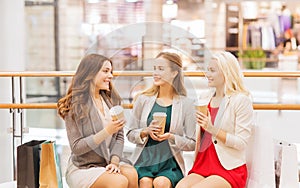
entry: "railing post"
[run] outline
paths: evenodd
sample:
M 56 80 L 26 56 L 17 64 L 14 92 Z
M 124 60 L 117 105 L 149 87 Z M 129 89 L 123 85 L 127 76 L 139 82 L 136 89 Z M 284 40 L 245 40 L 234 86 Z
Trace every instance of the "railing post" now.
M 15 136 L 16 128 L 15 130 L 16 124 L 16 116 L 15 109 L 11 109 L 10 111 L 12 114 L 12 136 L 13 134 L 12 138 L 13 148 L 12 147 L 13 153 L 13 179 L 16 180 L 16 162 L 15 160 L 16 156 L 15 147 L 16 149 L 15 144 L 16 146 L 15 141 Z M 15 104 L 16 100 L 15 102 L 15 87 L 14 78 L 12 75 L 11 79 L 12 83 L 12 92 L 11 90 L 12 98 L 12 104 Z
M 24 129 L 23 131 L 24 127 L 24 116 L 23 109 L 19 109 L 20 117 L 20 141 L 22 145 L 23 141 L 23 133 Z M 23 104 L 23 89 L 22 78 L 20 75 L 19 80 L 19 85 L 20 91 L 19 89 L 20 95 L 20 104 Z

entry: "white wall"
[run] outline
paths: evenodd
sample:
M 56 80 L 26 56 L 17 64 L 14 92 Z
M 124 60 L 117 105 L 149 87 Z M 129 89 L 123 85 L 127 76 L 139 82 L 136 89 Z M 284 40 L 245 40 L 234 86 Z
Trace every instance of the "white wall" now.
M 300 139 L 299 134 L 300 130 L 299 121 L 299 114 L 300 114 L 298 110 L 284 110 L 280 111 L 276 110 L 256 110 L 256 123 L 260 126 L 269 126 L 273 129 L 271 133 L 274 139 L 283 140 L 292 143 L 300 143 Z
M 16 0 L 0 0 L 0 22 L 1 26 L 0 33 L 0 59 L 1 57 L 0 66 L 0 71 L 20 71 L 24 70 L 24 36 L 25 32 L 24 25 L 24 1 Z M 12 138 L 12 135 L 8 133 L 8 129 L 12 126 L 11 121 L 11 115 L 7 109 L 2 109 L 4 110 L 0 110 L 0 118 L 1 122 L 0 129 L 0 144 L 1 142 L 0 151 L 1 156 L 0 165 L 0 182 L 12 181 L 13 177 Z M 1 88 L 0 103 L 11 103 L 11 78 L 0 78 L 0 86 Z

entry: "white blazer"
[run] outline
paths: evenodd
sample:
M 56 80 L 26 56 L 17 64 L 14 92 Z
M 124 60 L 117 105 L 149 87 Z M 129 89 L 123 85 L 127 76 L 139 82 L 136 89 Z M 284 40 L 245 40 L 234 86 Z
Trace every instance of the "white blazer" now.
M 221 129 L 227 133 L 226 140 L 225 144 L 216 138 L 212 136 L 212 141 L 215 146 L 216 152 L 220 162 L 225 169 L 230 170 L 240 166 L 246 163 L 246 151 L 249 140 L 251 136 L 251 132 L 253 124 L 253 109 L 252 100 L 247 96 L 243 94 L 232 94 L 234 95 L 224 97 L 221 103 L 217 114 L 214 122 L 214 126 Z M 201 134 L 197 134 L 197 146 L 199 145 L 198 142 Z

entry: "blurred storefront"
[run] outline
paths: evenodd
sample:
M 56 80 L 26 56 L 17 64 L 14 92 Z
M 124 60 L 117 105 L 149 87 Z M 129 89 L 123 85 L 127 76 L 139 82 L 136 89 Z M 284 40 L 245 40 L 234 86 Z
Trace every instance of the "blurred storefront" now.
M 146 71 L 152 69 L 151 60 L 160 50 L 172 50 L 178 52 L 184 60 L 184 69 L 188 71 L 204 71 L 206 62 L 211 51 L 218 50 L 228 50 L 237 56 L 244 71 L 278 71 L 299 71 L 300 43 L 300 3 L 293 0 L 281 1 L 179 0 L 32 0 L 21 1 L 17 0 L 5 0 L 0 3 L 3 16 L 1 20 L 7 29 L 0 31 L 6 40 L 2 45 L 2 52 L 1 71 L 74 71 L 84 54 L 95 52 L 111 57 L 114 63 L 114 71 Z M 245 78 L 246 84 L 254 96 L 254 103 L 300 103 L 300 78 L 269 78 Z M 56 115 L 56 110 L 48 110 L 31 109 L 26 111 L 24 121 L 29 130 L 24 136 L 24 140 L 50 138 L 59 140 L 61 145 L 66 145 L 63 121 Z M 72 78 L 34 77 L 26 77 L 24 81 L 24 102 L 55 102 L 65 93 Z M 299 111 L 256 111 L 256 122 L 265 125 L 272 125 L 274 137 L 295 143 L 300 143 L 296 122 Z M 114 82 L 126 103 L 130 103 L 135 93 L 144 88 L 152 78 L 137 76 L 135 77 L 115 77 Z M 186 83 L 191 97 L 195 96 L 199 89 L 205 89 L 202 78 L 186 78 Z M 0 179 L 0 183 L 11 180 L 12 168 L 10 164 L 0 164 L 1 169 L 8 169 Z M 0 138 L 10 145 L 11 138 L 3 133 Z M 11 123 L 6 112 L 0 113 L 0 117 L 6 118 L 5 124 Z M 0 149 L 0 153 L 12 150 L 8 147 Z M 6 98 L 2 101 L 9 101 L 9 93 L 5 93 Z M 6 51 L 9 49 L 18 49 L 15 53 Z M 0 84 L 8 85 L 1 77 Z M 1 132 L 7 133 L 8 124 Z M 17 68 L 7 66 L 17 64 Z M 17 42 L 15 36 L 21 37 Z M 24 24 L 18 21 L 24 19 Z M 13 157 L 9 155 L 7 161 Z

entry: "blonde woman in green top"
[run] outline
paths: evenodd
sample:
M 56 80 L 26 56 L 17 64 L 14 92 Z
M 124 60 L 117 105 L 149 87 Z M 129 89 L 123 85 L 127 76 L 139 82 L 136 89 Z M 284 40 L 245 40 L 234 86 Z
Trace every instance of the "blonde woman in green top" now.
M 132 119 L 127 136 L 129 141 L 137 145 L 131 159 L 138 172 L 139 184 L 140 188 L 168 188 L 175 187 L 178 181 L 184 176 L 185 172 L 184 162 L 183 158 L 182 151 L 193 151 L 195 146 L 195 129 L 196 121 L 194 108 L 191 100 L 186 97 L 186 90 L 183 83 L 182 63 L 181 59 L 177 54 L 168 52 L 161 52 L 155 59 L 153 66 L 153 83 L 152 87 L 141 93 L 136 99 L 134 103 Z M 164 112 L 167 114 L 165 131 L 162 135 L 157 134 L 162 130 L 152 116 L 154 112 Z

